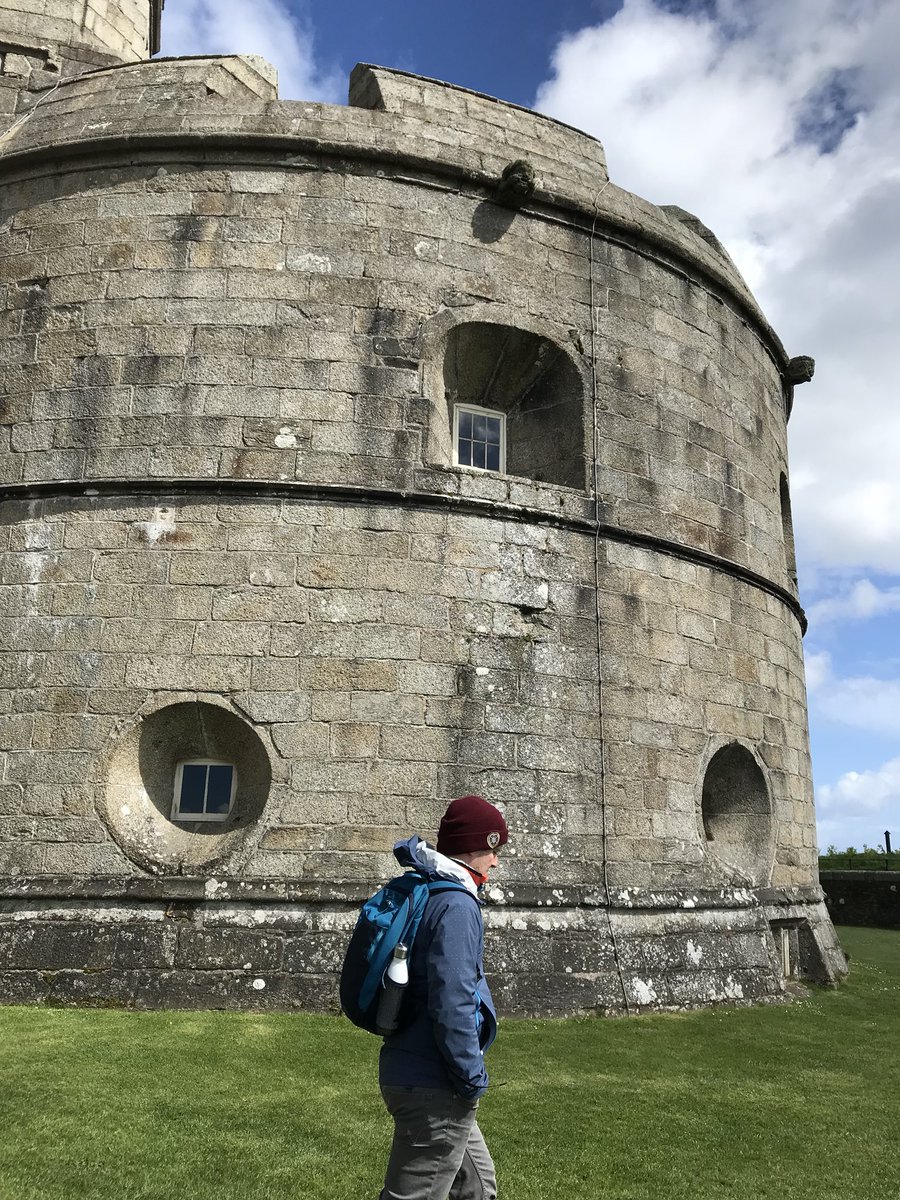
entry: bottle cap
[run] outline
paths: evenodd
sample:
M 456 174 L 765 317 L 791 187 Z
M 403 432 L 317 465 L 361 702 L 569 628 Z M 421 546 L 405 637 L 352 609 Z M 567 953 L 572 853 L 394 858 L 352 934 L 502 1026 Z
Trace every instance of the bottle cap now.
M 408 949 L 406 945 L 402 943 L 398 943 L 393 952 L 393 958 L 396 960 L 405 960 L 408 956 Z

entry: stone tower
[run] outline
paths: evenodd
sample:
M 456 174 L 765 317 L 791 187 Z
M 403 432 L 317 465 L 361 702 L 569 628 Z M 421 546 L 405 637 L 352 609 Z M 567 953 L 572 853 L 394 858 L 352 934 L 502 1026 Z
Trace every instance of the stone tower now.
M 414 830 L 431 837 L 448 798 L 473 790 L 504 806 L 514 836 L 487 915 L 489 964 L 507 1013 L 630 1010 L 778 996 L 792 974 L 832 981 L 845 969 L 818 887 L 798 598 L 791 546 L 785 431 L 795 384 L 811 373 L 807 360 L 789 359 L 716 237 L 687 212 L 658 208 L 610 183 L 601 145 L 577 130 L 486 96 L 389 69 L 356 67 L 348 107 L 278 101 L 272 68 L 252 56 L 150 61 L 160 5 L 130 0 L 52 1 L 40 17 L 0 0 L 0 967 L 0 994 L 5 1000 L 283 1008 L 334 1004 L 335 972 L 360 899 L 391 871 L 390 844 Z
M 74 0 L 5 0 L 0 7 L 0 58 L 4 85 L 41 73 L 58 77 L 79 74 L 91 69 L 142 61 L 159 50 L 159 18 L 164 0 Z

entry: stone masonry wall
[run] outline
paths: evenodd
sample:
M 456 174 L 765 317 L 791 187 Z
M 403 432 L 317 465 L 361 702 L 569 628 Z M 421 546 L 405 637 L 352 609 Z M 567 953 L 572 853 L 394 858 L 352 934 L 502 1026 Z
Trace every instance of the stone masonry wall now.
M 569 489 L 463 473 L 424 461 L 429 424 L 442 420 L 439 398 L 421 394 L 420 350 L 429 315 L 449 307 L 452 317 L 539 323 L 574 353 L 591 335 L 576 254 L 570 279 L 557 273 L 555 304 L 536 283 L 519 309 L 524 242 L 535 262 L 538 229 L 507 234 L 504 247 L 465 247 L 472 205 L 451 225 L 454 204 L 442 196 L 441 211 L 413 207 L 410 185 L 364 176 L 277 170 L 199 170 L 179 162 L 122 171 L 105 188 L 87 187 L 87 173 L 45 180 L 46 201 L 22 206 L 23 185 L 5 191 L 7 329 L 9 446 L 2 460 L 6 482 L 121 480 L 214 479 L 351 484 L 523 505 L 590 518 L 590 500 Z M 784 464 L 783 420 L 766 356 L 757 351 L 755 376 L 746 327 L 737 320 L 703 327 L 698 304 L 664 290 L 662 264 L 601 245 L 599 276 L 617 280 L 599 314 L 598 376 L 602 390 L 599 449 L 601 513 L 611 526 L 723 556 L 787 585 L 777 483 Z M 618 609 L 607 621 L 614 650 L 635 647 L 645 679 L 656 652 L 669 669 L 668 689 L 653 675 L 654 708 L 637 702 L 628 718 L 652 722 L 662 707 L 687 711 L 692 642 L 696 678 L 719 677 L 698 700 L 721 705 L 732 695 L 741 720 L 725 719 L 721 729 L 760 743 L 765 717 L 778 722 L 789 697 L 801 705 L 792 722 L 802 728 L 802 695 L 796 634 L 768 630 L 772 619 L 794 632 L 797 623 L 782 601 L 739 585 L 739 633 L 725 639 L 734 601 L 696 564 L 664 569 L 684 575 L 687 596 L 678 598 L 651 551 L 628 550 L 648 576 L 640 585 L 621 570 L 612 589 Z M 114 527 L 92 513 L 83 534 L 31 527 L 28 548 L 66 557 L 73 540 L 85 549 L 75 579 L 89 584 L 104 546 L 101 571 L 114 572 L 118 547 L 177 544 L 207 556 L 170 572 L 160 553 L 138 553 L 136 569 L 165 589 L 171 584 L 249 582 L 251 574 L 224 554 L 233 543 L 226 525 L 210 529 L 160 496 Z M 477 564 L 499 572 L 509 561 L 513 581 L 497 577 L 496 595 L 535 613 L 558 610 L 586 655 L 591 654 L 593 543 L 582 536 L 578 565 L 547 581 L 538 561 L 511 558 L 516 526 L 495 529 L 480 517 L 468 523 L 492 548 Z M 414 596 L 417 580 L 399 575 L 406 542 L 388 538 L 395 590 Z M 204 646 L 184 627 L 172 647 L 195 662 Z M 477 598 L 477 578 L 463 575 L 448 599 Z M 721 343 L 747 345 L 726 378 Z M 391 623 L 359 592 L 350 611 Z M 718 726 L 697 702 L 695 729 L 712 734 Z M 549 231 L 548 263 L 573 236 Z M 800 774 L 800 735 L 792 736 L 788 767 Z M 746 696 L 766 678 L 753 721 Z M 639 293 L 646 276 L 648 303 L 628 302 L 628 289 Z M 471 294 L 489 279 L 494 301 Z M 358 588 L 357 574 L 327 582 Z M 279 531 L 285 550 L 307 549 Z M 133 634 L 140 645 L 148 630 L 140 619 Z M 426 517 L 414 517 L 412 526 L 425 536 Z M 299 583 L 292 561 L 284 578 Z M 710 384 L 713 362 L 723 382 Z
M 162 495 L 140 505 L 110 498 L 3 505 L 2 624 L 5 646 L 3 832 L 6 870 L 40 874 L 131 874 L 135 870 L 93 813 L 116 778 L 108 758 L 128 723 L 174 699 L 221 694 L 262 733 L 275 767 L 266 813 L 239 863 L 247 877 L 376 879 L 390 867 L 385 853 L 406 828 L 433 830 L 446 799 L 473 787 L 504 803 L 517 832 L 504 873 L 510 883 L 596 884 L 602 858 L 596 782 L 600 756 L 591 538 L 535 525 L 381 506 L 195 501 Z M 771 773 L 777 830 L 777 882 L 809 883 L 815 848 L 801 712 L 791 680 L 792 630 L 781 615 L 756 611 L 747 585 L 709 589 L 709 571 L 611 543 L 604 548 L 601 581 L 610 881 L 620 887 L 714 887 L 730 881 L 706 855 L 696 809 L 707 748 L 737 738 L 755 747 Z M 228 870 L 236 863 L 212 859 L 209 869 Z M 752 630 L 742 623 L 747 610 L 757 613 Z
M 683 222 L 608 184 L 600 145 L 573 130 L 475 94 L 371 67 L 354 72 L 350 108 L 277 102 L 269 66 L 254 58 L 212 58 L 102 70 L 48 92 L 0 146 L 0 408 L 0 944 L 7 958 L 0 994 L 30 1000 L 328 1007 L 335 959 L 360 898 L 391 870 L 390 844 L 415 829 L 431 837 L 448 798 L 474 789 L 503 805 L 513 834 L 489 920 L 491 964 L 507 1011 L 577 1011 L 778 997 L 784 988 L 770 922 L 801 928 L 830 979 L 840 968 L 818 891 L 798 605 L 786 549 L 779 480 L 786 471 L 786 356 L 727 257 Z M 581 488 L 454 467 L 442 356 L 452 331 L 468 321 L 523 331 L 565 355 L 578 427 L 565 441 Z M 171 758 L 230 754 L 238 764 L 238 799 L 225 826 L 190 829 L 170 819 Z M 718 753 L 731 747 L 753 780 L 746 811 L 706 812 L 704 784 Z M 539 188 L 521 212 L 495 204 L 493 189 L 506 162 L 536 158 Z M 731 853 L 742 828 L 759 841 L 746 862 Z
M 442 396 L 421 394 L 421 342 L 433 317 L 518 323 L 542 330 L 583 365 L 592 334 L 584 234 L 519 218 L 497 243 L 472 238 L 475 202 L 373 175 L 223 164 L 216 170 L 161 156 L 139 168 L 122 167 L 99 188 L 91 170 L 31 178 L 4 187 L 1 212 L 9 409 L 16 433 L 0 469 L 8 482 L 121 476 L 330 480 L 465 494 L 589 514 L 590 502 L 573 494 L 560 501 L 529 481 L 447 473 L 448 462 L 426 462 L 427 429 L 447 416 Z M 659 257 L 599 240 L 594 252 L 600 406 L 599 483 L 604 521 L 713 553 L 788 587 L 777 480 L 786 467 L 781 382 L 766 351 L 740 316 L 709 291 L 683 282 Z
M 281 899 L 277 884 L 266 891 L 237 883 L 216 899 L 173 886 L 166 901 L 89 898 L 0 900 L 0 993 L 8 1002 L 157 1007 L 337 1010 L 337 971 L 357 913 L 355 904 L 334 902 L 296 888 Z M 486 962 L 495 999 L 508 1016 L 556 1013 L 639 1011 L 723 1002 L 774 1001 L 784 997 L 784 984 L 764 908 L 750 908 L 725 892 L 697 898 L 694 910 L 650 908 L 606 914 L 603 908 L 563 901 L 551 909 L 499 905 L 486 909 Z M 822 906 L 806 901 L 797 923 L 838 959 L 840 954 Z M 3 919 L 12 910 L 16 920 Z
M 32 69 L 56 71 L 66 75 L 114 62 L 133 62 L 147 57 L 159 47 L 151 43 L 153 23 L 158 16 L 159 0 L 88 0 L 74 5 L 68 0 L 5 0 L 0 9 L 0 59 L 4 59 L 2 73 L 29 75 Z
M 900 928 L 900 879 L 895 871 L 851 871 L 829 870 L 821 872 L 821 880 L 829 913 L 834 921 L 841 924 L 868 926 L 886 928 Z

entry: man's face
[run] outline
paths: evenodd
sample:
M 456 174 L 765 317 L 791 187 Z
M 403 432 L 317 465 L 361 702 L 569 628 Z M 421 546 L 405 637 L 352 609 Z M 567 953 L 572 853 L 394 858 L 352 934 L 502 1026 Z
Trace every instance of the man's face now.
M 473 852 L 464 856 L 469 865 L 477 872 L 487 877 L 492 869 L 498 865 L 499 858 L 497 850 L 486 849 L 483 851 Z

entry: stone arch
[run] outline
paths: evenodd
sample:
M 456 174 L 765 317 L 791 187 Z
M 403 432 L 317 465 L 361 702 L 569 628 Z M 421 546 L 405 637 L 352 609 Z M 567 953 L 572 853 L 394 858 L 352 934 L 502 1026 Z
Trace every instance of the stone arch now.
M 757 885 L 768 883 L 773 861 L 773 836 L 772 805 L 766 773 L 755 754 L 739 741 L 732 741 L 716 749 L 707 761 L 702 781 L 700 813 L 705 846 L 708 853 L 736 882 Z
M 475 405 L 503 413 L 507 424 L 506 474 L 583 490 L 587 484 L 586 400 L 589 384 L 586 369 L 562 343 L 566 334 L 548 323 L 524 318 L 517 312 L 500 305 L 473 305 L 461 310 L 444 311 L 431 321 L 422 333 L 423 392 L 431 400 L 431 420 L 425 458 L 433 465 L 447 466 L 453 462 L 453 413 L 455 403 Z

